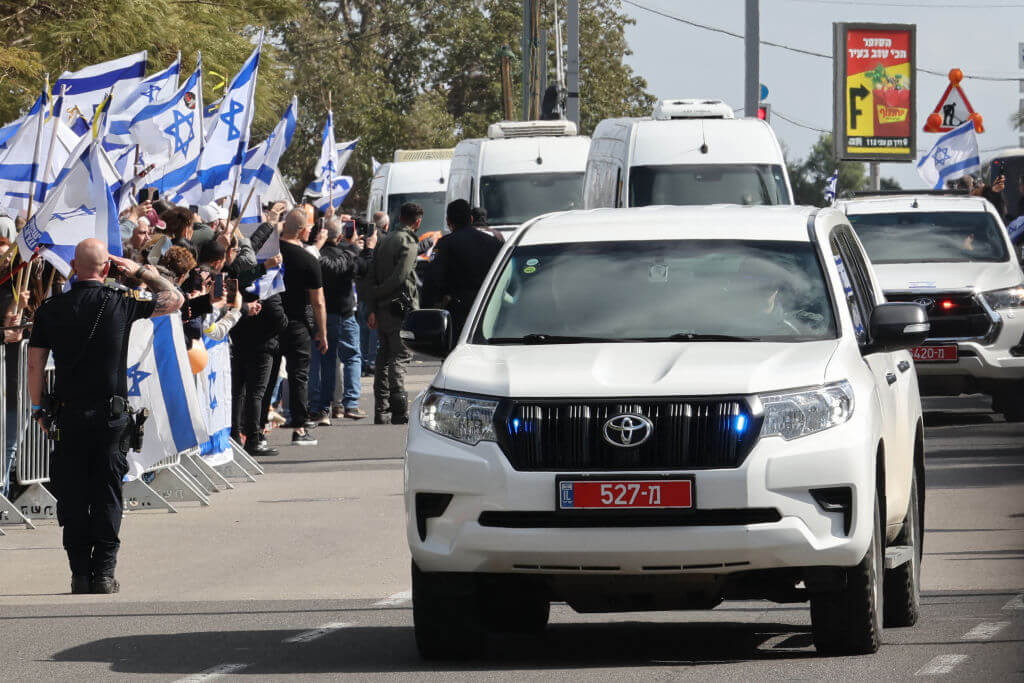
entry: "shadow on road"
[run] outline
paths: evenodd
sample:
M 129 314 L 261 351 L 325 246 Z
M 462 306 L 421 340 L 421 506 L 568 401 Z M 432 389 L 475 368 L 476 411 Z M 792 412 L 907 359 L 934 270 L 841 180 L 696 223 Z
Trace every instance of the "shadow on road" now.
M 407 672 L 452 670 L 453 662 L 425 662 L 418 657 L 411 626 L 374 626 L 342 628 L 307 644 L 283 644 L 301 631 L 286 630 L 219 631 L 113 637 L 74 647 L 54 654 L 53 661 L 107 663 L 112 672 L 139 674 L 190 674 L 227 662 L 246 663 L 245 674 L 282 675 L 336 673 Z M 778 624 L 759 624 L 720 622 L 690 623 L 645 623 L 621 622 L 609 624 L 552 625 L 542 637 L 494 635 L 485 659 L 454 663 L 456 670 L 482 670 L 621 667 L 674 664 L 704 665 L 724 662 L 815 657 L 807 627 Z M 761 648 L 771 638 L 775 645 Z

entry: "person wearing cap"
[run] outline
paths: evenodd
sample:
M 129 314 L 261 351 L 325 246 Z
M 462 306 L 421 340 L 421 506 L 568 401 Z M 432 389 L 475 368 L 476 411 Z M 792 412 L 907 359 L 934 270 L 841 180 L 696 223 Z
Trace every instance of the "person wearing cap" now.
M 14 244 L 17 236 L 17 231 L 14 220 L 5 215 L 0 215 L 0 238 L 7 239 L 10 244 Z

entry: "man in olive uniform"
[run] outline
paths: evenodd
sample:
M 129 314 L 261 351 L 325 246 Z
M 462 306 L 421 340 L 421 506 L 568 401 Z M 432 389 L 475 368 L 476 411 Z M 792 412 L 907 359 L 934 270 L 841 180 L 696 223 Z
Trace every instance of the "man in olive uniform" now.
M 400 207 L 399 224 L 384 235 L 377 247 L 362 291 L 370 311 L 368 319 L 369 328 L 378 330 L 379 343 L 374 378 L 374 424 L 406 424 L 408 420 L 408 399 L 404 384 L 406 367 L 412 355 L 399 334 L 406 313 L 418 305 L 418 289 L 415 267 L 418 253 L 417 234 L 423 215 L 423 207 L 414 203 L 406 203 Z
M 71 593 L 115 593 L 120 588 L 114 576 L 119 541 L 118 536 L 122 515 L 122 478 L 127 471 L 128 427 L 126 365 L 130 327 L 135 320 L 164 315 L 179 310 L 185 297 L 152 267 L 109 255 L 103 241 L 87 239 L 78 244 L 71 264 L 77 279 L 68 292 L 45 301 L 36 312 L 29 346 L 27 381 L 34 417 L 44 429 L 52 429 L 55 442 L 51 462 L 51 481 L 57 500 L 57 515 L 72 574 Z M 112 264 L 127 275 L 138 277 L 147 285 L 148 292 L 131 291 L 117 285 L 104 284 Z M 53 405 L 43 409 L 44 370 L 49 353 L 54 355 L 55 377 Z

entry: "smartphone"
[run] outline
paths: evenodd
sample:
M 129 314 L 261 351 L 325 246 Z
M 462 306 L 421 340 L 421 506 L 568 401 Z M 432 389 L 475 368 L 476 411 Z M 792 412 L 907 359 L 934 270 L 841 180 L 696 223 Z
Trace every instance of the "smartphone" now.
M 225 283 L 225 277 L 224 273 L 213 273 L 213 298 L 218 300 L 224 297 Z
M 238 280 L 235 278 L 225 278 L 223 282 L 226 296 L 228 301 L 233 301 L 238 293 Z
M 322 220 L 318 220 L 314 225 L 310 232 L 310 235 L 308 241 L 309 244 L 315 244 L 315 243 L 320 232 L 323 228 L 323 224 Z
M 199 213 L 199 209 L 198 205 L 193 204 L 188 207 L 190 212 L 194 215 L 198 215 Z

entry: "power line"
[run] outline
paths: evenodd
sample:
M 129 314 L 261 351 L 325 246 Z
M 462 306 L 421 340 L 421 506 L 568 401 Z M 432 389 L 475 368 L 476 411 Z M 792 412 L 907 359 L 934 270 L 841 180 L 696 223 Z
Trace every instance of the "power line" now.
M 743 35 L 722 28 L 704 24 L 657 9 L 646 6 L 632 0 L 621 0 L 621 2 L 656 15 L 689 25 L 698 28 L 722 34 L 743 40 Z M 760 44 L 778 48 L 797 53 L 829 60 L 834 59 L 831 54 L 800 48 L 760 39 Z M 996 77 L 992 76 L 964 75 L 963 78 L 968 79 L 990 81 L 1018 81 L 1023 79 L 1016 77 Z M 941 71 L 918 66 L 917 71 L 945 78 L 948 77 L 948 71 Z
M 1008 9 L 1023 8 L 1024 4 L 1017 3 L 1013 4 L 996 4 L 992 3 L 969 5 L 961 3 L 938 4 L 932 3 L 904 3 L 870 2 L 860 1 L 858 6 L 869 6 L 899 8 L 957 9 L 965 10 L 982 9 Z M 789 0 L 787 1 L 812 4 L 835 5 L 850 5 L 849 0 Z
M 813 131 L 821 133 L 832 133 L 832 131 L 816 127 L 793 119 L 787 116 L 776 109 L 772 109 L 772 116 L 776 116 L 793 125 Z

